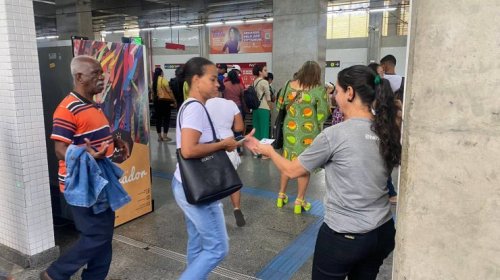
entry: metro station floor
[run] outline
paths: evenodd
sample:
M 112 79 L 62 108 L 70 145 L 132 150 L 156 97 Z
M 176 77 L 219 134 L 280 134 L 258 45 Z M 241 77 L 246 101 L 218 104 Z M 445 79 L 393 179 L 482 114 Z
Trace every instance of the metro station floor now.
M 230 240 L 230 252 L 223 262 L 212 272 L 209 279 L 310 279 L 313 253 L 317 231 L 322 222 L 323 211 L 322 200 L 325 192 L 324 171 L 312 175 L 306 198 L 313 203 L 312 211 L 297 216 L 293 212 L 293 201 L 297 191 L 296 182 L 291 182 L 288 189 L 291 203 L 280 209 L 276 208 L 275 203 L 279 182 L 279 172 L 269 160 L 254 159 L 249 151 L 245 151 L 238 171 L 244 184 L 242 191 L 242 208 L 247 224 L 242 228 L 237 227 L 229 198 L 223 200 L 227 229 Z M 108 279 L 112 280 L 139 279 L 177 279 L 184 269 L 187 235 L 182 212 L 175 202 L 171 191 L 170 180 L 175 169 L 176 158 L 174 142 L 157 142 L 155 132 L 151 139 L 151 162 L 153 173 L 153 193 L 155 208 L 153 212 L 116 228 L 113 245 L 113 259 Z M 10 272 L 15 279 L 38 279 L 38 273 L 48 265 L 25 269 L 10 263 L 0 257 L 0 271 Z M 56 242 L 62 254 L 78 236 L 72 224 L 55 228 Z M 383 264 L 377 280 L 391 280 L 392 254 Z M 172 128 L 168 137 L 175 139 Z M 79 273 L 70 279 L 81 279 Z

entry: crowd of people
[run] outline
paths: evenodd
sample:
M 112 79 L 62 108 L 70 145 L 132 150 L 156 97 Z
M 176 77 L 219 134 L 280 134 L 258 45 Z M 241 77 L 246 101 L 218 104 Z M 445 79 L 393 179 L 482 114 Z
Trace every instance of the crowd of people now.
M 240 165 L 243 146 L 259 159 L 269 159 L 281 173 L 276 199 L 276 207 L 281 208 L 288 203 L 287 189 L 289 180 L 297 178 L 298 186 L 294 207 L 295 215 L 310 210 L 312 205 L 305 198 L 311 173 L 324 168 L 325 179 L 324 220 L 317 237 L 313 260 L 312 279 L 375 279 L 383 261 L 394 249 L 395 228 L 391 212 L 391 198 L 396 196 L 390 174 L 401 161 L 400 128 L 404 78 L 394 73 L 396 61 L 393 56 L 386 56 L 377 64 L 351 66 L 340 71 L 334 84 L 322 85 L 321 80 L 321 68 L 316 61 L 306 61 L 292 78 L 277 92 L 271 86 L 273 77 L 265 65 L 256 64 L 252 72 L 255 78 L 251 85 L 261 101 L 259 107 L 250 111 L 245 104 L 245 87 L 242 82 L 240 69 L 234 68 L 229 71 L 226 64 L 216 65 L 209 60 L 201 57 L 192 58 L 176 71 L 176 77 L 167 82 L 160 68 L 154 71 L 152 88 L 157 118 L 158 141 L 168 141 L 169 122 L 172 108 L 178 108 L 175 136 L 176 146 L 183 159 L 203 159 L 218 151 L 225 151 L 235 170 Z M 103 89 L 103 74 L 99 63 L 91 57 L 80 56 L 73 59 L 71 69 L 74 80 L 74 89 L 61 103 L 54 114 L 53 140 L 60 160 L 61 192 L 65 187 L 67 151 L 74 145 L 81 147 L 96 162 L 104 161 L 116 148 L 128 158 L 128 147 L 118 139 L 113 139 L 107 120 L 93 100 L 93 96 Z M 187 248 L 187 266 L 179 279 L 207 279 L 208 275 L 229 253 L 229 240 L 221 200 L 198 204 L 188 202 L 180 168 L 177 164 L 171 186 L 175 201 L 183 211 L 188 235 Z M 80 236 L 78 242 L 40 275 L 41 279 L 67 279 L 84 265 L 83 279 L 105 279 L 111 262 L 114 209 L 107 204 L 100 213 L 91 207 L 71 207 Z M 270 138 L 270 117 L 272 110 L 283 110 L 287 111 L 283 126 L 283 149 L 279 152 L 261 139 Z M 241 191 L 230 194 L 237 226 L 242 227 L 246 223 L 241 207 Z M 82 105 L 88 113 L 76 115 L 71 106 L 75 102 Z M 246 134 L 245 116 L 251 113 L 253 130 Z M 93 129 L 88 123 L 99 126 L 103 133 L 97 134 L 88 132 L 88 138 L 80 136 Z M 332 114 L 338 118 L 331 127 L 324 128 L 324 122 Z

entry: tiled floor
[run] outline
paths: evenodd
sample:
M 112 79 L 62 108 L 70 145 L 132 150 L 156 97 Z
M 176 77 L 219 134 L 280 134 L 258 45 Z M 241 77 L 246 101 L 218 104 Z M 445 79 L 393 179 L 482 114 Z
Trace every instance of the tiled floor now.
M 209 279 L 310 279 L 312 260 L 312 253 L 317 229 L 321 222 L 322 207 L 321 200 L 324 195 L 324 171 L 312 175 L 307 198 L 314 202 L 315 211 L 301 215 L 295 215 L 291 204 L 279 210 L 275 206 L 275 196 L 278 189 L 279 173 L 269 160 L 254 159 L 247 151 L 243 158 L 243 162 L 238 171 L 245 185 L 242 196 L 242 209 L 247 221 L 247 225 L 241 228 L 236 227 L 229 199 L 224 199 L 225 218 L 230 241 L 230 254 L 211 275 Z M 113 261 L 108 279 L 176 279 L 183 270 L 186 241 L 186 232 L 182 212 L 176 204 L 170 188 L 170 180 L 175 168 L 175 143 L 157 142 L 154 135 L 151 144 L 151 151 L 153 174 L 153 194 L 155 201 L 155 211 L 140 218 L 118 227 L 115 232 L 114 251 Z M 38 279 L 38 273 L 43 267 L 23 269 L 0 258 L 0 270 L 11 272 L 16 279 Z M 56 228 L 56 242 L 63 252 L 77 236 L 72 226 L 68 225 Z M 383 280 L 391 279 L 392 256 L 386 260 L 377 279 Z M 292 196 L 296 193 L 296 184 L 291 182 L 288 193 Z M 78 274 L 71 279 L 80 279 Z

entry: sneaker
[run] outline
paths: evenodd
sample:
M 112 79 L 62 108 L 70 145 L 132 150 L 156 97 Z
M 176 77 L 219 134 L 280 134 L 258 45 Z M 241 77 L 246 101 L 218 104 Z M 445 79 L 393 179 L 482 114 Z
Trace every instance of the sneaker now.
M 243 215 L 241 210 L 240 209 L 236 209 L 234 210 L 234 214 L 236 221 L 236 223 L 238 227 L 243 227 L 246 223 L 246 222 Z

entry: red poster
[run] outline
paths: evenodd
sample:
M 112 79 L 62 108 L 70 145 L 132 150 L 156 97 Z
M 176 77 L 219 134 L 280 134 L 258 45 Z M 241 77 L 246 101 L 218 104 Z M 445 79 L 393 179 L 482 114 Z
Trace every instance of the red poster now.
M 255 78 L 255 77 L 252 72 L 254 65 L 259 64 L 266 66 L 267 66 L 266 62 L 254 62 L 250 63 L 225 63 L 228 67 L 228 72 L 232 69 L 234 65 L 238 65 L 241 69 L 241 77 L 243 84 L 245 88 L 252 84 Z
M 242 53 L 263 53 L 272 52 L 272 23 L 265 23 L 261 24 L 255 24 L 245 25 L 212 27 L 210 30 L 210 54 L 222 54 L 227 53 L 231 54 Z

